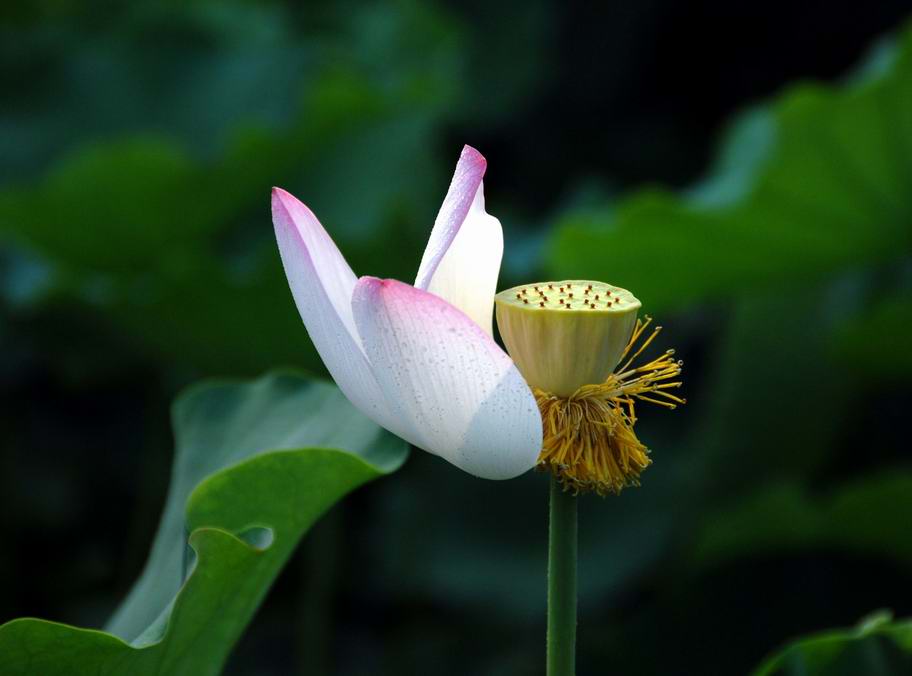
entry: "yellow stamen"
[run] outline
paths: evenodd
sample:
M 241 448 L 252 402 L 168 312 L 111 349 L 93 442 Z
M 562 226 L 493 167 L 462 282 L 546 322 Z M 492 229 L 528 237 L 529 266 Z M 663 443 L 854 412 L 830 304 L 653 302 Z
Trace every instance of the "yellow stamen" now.
M 637 438 L 634 429 L 636 421 L 634 402 L 640 400 L 672 409 L 686 401 L 668 391 L 681 386 L 681 381 L 667 382 L 681 375 L 683 363 L 673 359 L 674 351 L 670 350 L 644 365 L 631 369 L 631 364 L 655 338 L 662 327 L 657 327 L 618 371 L 599 384 L 584 385 L 568 397 L 560 397 L 537 388 L 533 389 L 543 420 L 543 447 L 538 460 L 540 468 L 552 471 L 568 489 L 576 492 L 619 493 L 624 487 L 638 485 L 641 472 L 651 464 L 648 448 Z M 631 352 L 651 321 L 649 317 L 645 321 L 639 320 L 621 359 Z

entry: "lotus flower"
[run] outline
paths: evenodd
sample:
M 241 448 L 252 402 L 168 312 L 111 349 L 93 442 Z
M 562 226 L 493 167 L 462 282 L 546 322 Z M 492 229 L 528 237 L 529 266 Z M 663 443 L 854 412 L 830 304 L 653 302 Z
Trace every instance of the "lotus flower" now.
M 282 189 L 273 189 L 272 213 L 280 254 L 294 299 L 310 337 L 332 377 L 352 404 L 381 426 L 418 447 L 443 458 L 468 473 L 487 479 L 508 479 L 534 467 L 542 446 L 542 422 L 535 398 L 514 363 L 492 338 L 493 303 L 504 244 L 500 222 L 485 212 L 483 183 L 487 160 L 473 148 L 464 147 L 447 194 L 436 219 L 413 286 L 394 280 L 365 276 L 358 279 L 310 208 Z

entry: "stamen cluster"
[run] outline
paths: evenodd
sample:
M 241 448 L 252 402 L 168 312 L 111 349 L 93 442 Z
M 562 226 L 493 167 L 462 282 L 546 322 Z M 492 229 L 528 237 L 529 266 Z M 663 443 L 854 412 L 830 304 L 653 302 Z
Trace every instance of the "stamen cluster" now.
M 624 487 L 638 485 L 641 472 L 651 464 L 648 448 L 638 439 L 634 431 L 636 421 L 635 402 L 640 400 L 672 409 L 686 400 L 669 391 L 680 387 L 683 362 L 674 359 L 674 350 L 668 350 L 659 357 L 643 365 L 634 367 L 633 363 L 653 341 L 662 329 L 658 327 L 637 347 L 651 321 L 647 316 L 645 321 L 639 319 L 621 358 L 621 365 L 602 383 L 582 386 L 568 397 L 560 397 L 537 388 L 533 389 L 543 420 L 543 446 L 539 459 L 539 467 L 553 472 L 567 489 L 576 492 L 594 492 L 600 495 L 618 494 Z

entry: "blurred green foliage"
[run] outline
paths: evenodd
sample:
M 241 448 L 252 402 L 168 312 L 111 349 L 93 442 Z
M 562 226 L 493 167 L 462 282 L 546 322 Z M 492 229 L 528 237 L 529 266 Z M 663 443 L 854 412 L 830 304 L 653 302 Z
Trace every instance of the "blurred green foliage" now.
M 756 672 L 756 676 L 814 676 L 822 674 L 844 675 L 861 674 L 872 676 L 908 673 L 912 666 L 912 622 L 891 623 L 889 614 L 877 613 L 863 620 L 855 630 L 830 632 L 795 642 L 772 657 Z
M 686 361 L 688 407 L 667 416 L 644 410 L 640 432 L 655 454 L 641 489 L 581 505 L 580 673 L 747 673 L 774 647 L 803 634 L 851 624 L 877 607 L 910 617 L 912 472 L 904 430 L 909 403 L 910 181 L 912 169 L 912 34 L 897 27 L 902 3 L 869 6 L 863 16 L 834 7 L 739 9 L 720 3 L 686 9 L 671 2 L 597 8 L 570 3 L 292 3 L 231 1 L 191 3 L 31 3 L 0 8 L 0 85 L 9 93 L 0 109 L 0 375 L 0 522 L 10 546 L 0 558 L 0 574 L 23 584 L 0 591 L 0 621 L 25 614 L 99 627 L 141 570 L 167 481 L 167 405 L 178 388 L 201 375 L 252 375 L 282 363 L 322 371 L 288 293 L 269 222 L 268 190 L 280 184 L 312 206 L 357 272 L 411 280 L 461 144 L 469 141 L 488 156 L 487 204 L 506 226 L 503 286 L 551 276 L 593 276 L 632 289 L 667 326 L 659 349 L 674 345 Z M 480 482 L 417 452 L 403 470 L 355 495 L 314 528 L 227 665 L 229 674 L 418 674 L 431 663 L 443 674 L 539 674 L 544 605 L 546 480 L 536 473 L 508 483 Z M 851 634 L 819 673 L 847 673 L 869 649 Z M 713 161 L 707 141 L 732 110 L 745 109 L 727 127 Z M 890 27 L 896 30 L 845 76 L 865 45 Z M 801 642 L 788 660 L 813 660 L 814 649 Z M 644 178 L 674 186 L 624 191 Z M 706 177 L 689 188 L 678 187 L 702 170 Z M 768 37 L 752 42 L 745 25 Z
M 614 275 L 629 281 L 649 306 L 658 310 L 775 286 L 781 288 L 866 263 L 902 260 L 911 246 L 912 199 L 907 191 L 912 161 L 912 34 L 905 32 L 895 44 L 883 45 L 855 77 L 839 88 L 799 83 L 769 105 L 759 107 L 738 118 L 731 126 L 707 179 L 680 195 L 657 189 L 644 190 L 593 212 L 567 216 L 555 231 L 551 267 L 556 278 L 575 274 L 594 279 Z
M 118 121 L 108 119 L 98 140 L 59 144 L 62 158 L 33 180 L 15 183 L 0 193 L 0 232 L 25 261 L 12 270 L 42 270 L 30 287 L 19 291 L 32 306 L 60 302 L 75 303 L 115 334 L 162 360 L 183 362 L 201 371 L 256 373 L 276 363 L 301 363 L 320 368 L 312 352 L 287 336 L 301 332 L 282 271 L 277 265 L 266 205 L 271 184 L 303 183 L 355 269 L 409 278 L 427 232 L 420 222 L 433 216 L 436 188 L 447 179 L 433 161 L 440 128 L 458 90 L 459 64 L 455 57 L 457 32 L 419 3 L 404 3 L 393 16 L 376 7 L 338 8 L 323 19 L 345 25 L 338 35 L 302 46 L 273 11 L 241 3 L 202 3 L 189 10 L 153 6 L 122 17 L 126 25 L 111 44 L 77 46 L 64 52 L 66 59 L 84 60 L 93 77 L 77 81 L 77 98 L 99 104 L 114 91 L 130 105 L 115 107 L 124 125 L 140 125 L 138 134 L 109 138 Z M 123 59 L 142 58 L 144 44 L 159 33 L 167 42 L 168 59 L 151 63 L 169 73 L 172 60 L 183 63 L 181 79 L 161 79 L 166 92 L 132 91 L 121 86 Z M 48 109 L 49 118 L 9 115 L 6 122 L 14 139 L 47 136 L 45 126 L 68 121 Z M 394 235 L 413 256 L 384 261 L 373 255 Z M 90 65 L 99 48 L 119 72 L 96 74 Z M 202 106 L 213 119 L 203 129 L 196 111 Z M 155 111 L 162 119 L 145 120 L 142 110 Z M 173 131 L 169 135 L 148 133 L 161 125 Z M 217 102 L 221 110 L 209 111 L 206 101 Z M 89 131 L 69 126 L 68 134 Z

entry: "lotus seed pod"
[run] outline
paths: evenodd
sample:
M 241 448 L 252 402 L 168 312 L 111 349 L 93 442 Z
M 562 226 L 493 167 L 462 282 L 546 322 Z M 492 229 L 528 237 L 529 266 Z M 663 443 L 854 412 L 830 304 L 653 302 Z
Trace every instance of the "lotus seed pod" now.
M 560 397 L 568 397 L 582 386 L 603 383 L 619 363 L 636 324 L 637 312 L 642 304 L 627 290 L 600 282 L 579 280 L 524 285 L 503 291 L 495 296 L 496 317 L 499 330 L 509 353 L 529 385 Z

